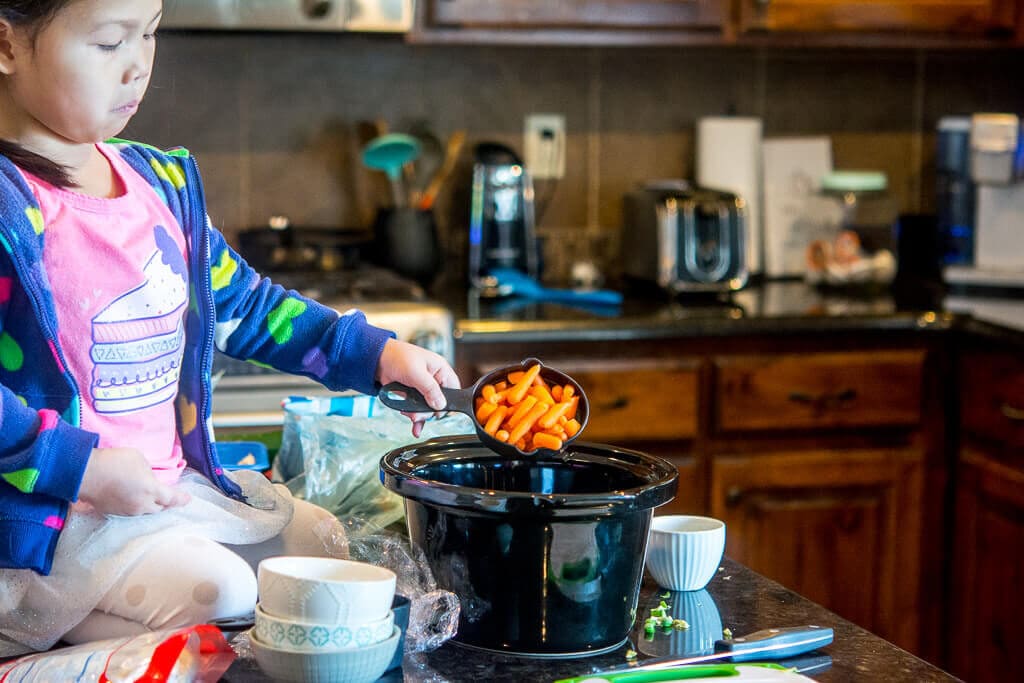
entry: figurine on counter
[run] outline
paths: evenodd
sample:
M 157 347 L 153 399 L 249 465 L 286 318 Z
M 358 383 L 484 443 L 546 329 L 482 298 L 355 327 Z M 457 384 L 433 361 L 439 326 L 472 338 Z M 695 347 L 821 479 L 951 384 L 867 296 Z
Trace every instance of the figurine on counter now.
M 141 103 L 150 79 L 162 0 L 0 0 L 0 471 L 0 656 L 47 649 L 60 640 L 77 643 L 244 615 L 256 604 L 255 565 L 265 557 L 278 554 L 324 554 L 343 549 L 344 531 L 335 517 L 251 471 L 225 472 L 219 463 L 210 423 L 210 370 L 214 351 L 315 379 L 330 389 L 374 393 L 381 384 L 398 381 L 419 389 L 431 407 L 444 408 L 441 387 L 459 387 L 455 372 L 440 355 L 397 340 L 355 310 L 341 314 L 271 283 L 252 270 L 209 223 L 196 163 L 183 148 L 166 153 L 145 145 L 109 139 L 123 130 Z M 420 434 L 422 416 L 412 415 L 414 437 Z

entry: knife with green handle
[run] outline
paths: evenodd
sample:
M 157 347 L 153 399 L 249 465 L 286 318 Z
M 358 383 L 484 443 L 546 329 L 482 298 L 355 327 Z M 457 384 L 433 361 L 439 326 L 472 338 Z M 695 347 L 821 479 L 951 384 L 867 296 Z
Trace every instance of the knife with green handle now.
M 716 641 L 714 654 L 686 657 L 669 656 L 645 660 L 638 664 L 610 669 L 587 676 L 562 680 L 555 683 L 571 683 L 597 677 L 614 681 L 609 676 L 621 673 L 656 670 L 671 667 L 722 660 L 735 662 L 761 660 L 778 660 L 812 651 L 834 642 L 833 628 L 809 625 L 797 627 L 764 629 L 746 636 Z

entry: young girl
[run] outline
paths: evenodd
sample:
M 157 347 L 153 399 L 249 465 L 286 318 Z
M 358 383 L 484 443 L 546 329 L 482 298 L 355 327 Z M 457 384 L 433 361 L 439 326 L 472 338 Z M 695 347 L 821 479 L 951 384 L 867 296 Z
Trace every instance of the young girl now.
M 162 0 L 0 0 L 0 489 L 0 656 L 49 647 L 60 639 L 74 643 L 196 623 L 250 612 L 256 600 L 255 563 L 272 554 L 321 554 L 340 550 L 341 526 L 327 513 L 251 472 L 225 473 L 219 464 L 210 427 L 210 368 L 214 350 L 316 379 L 329 388 L 373 392 L 381 384 L 398 380 L 422 390 L 432 407 L 444 407 L 440 386 L 459 386 L 453 370 L 439 355 L 393 339 L 391 333 L 369 326 L 360 311 L 339 314 L 258 277 L 208 222 L 197 166 L 183 149 L 166 154 L 141 144 L 105 140 L 121 132 L 144 98 L 152 65 Z

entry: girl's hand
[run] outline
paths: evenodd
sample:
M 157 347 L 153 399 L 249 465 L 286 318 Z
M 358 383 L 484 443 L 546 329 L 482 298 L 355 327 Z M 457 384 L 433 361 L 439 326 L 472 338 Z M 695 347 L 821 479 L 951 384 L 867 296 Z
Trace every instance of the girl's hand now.
M 141 451 L 131 448 L 97 448 L 92 450 L 79 490 L 79 499 L 89 504 L 101 514 L 132 516 L 158 512 L 166 508 L 180 506 L 189 502 L 190 496 L 185 492 L 161 482 L 154 476 L 150 465 Z
M 448 403 L 440 387 L 459 388 L 460 384 L 455 372 L 443 357 L 429 350 L 399 340 L 391 339 L 386 342 L 378 364 L 376 379 L 381 384 L 399 382 L 416 389 L 423 395 L 429 405 L 437 411 L 442 411 Z M 404 413 L 413 421 L 412 434 L 418 438 L 422 430 L 425 417 L 422 413 Z

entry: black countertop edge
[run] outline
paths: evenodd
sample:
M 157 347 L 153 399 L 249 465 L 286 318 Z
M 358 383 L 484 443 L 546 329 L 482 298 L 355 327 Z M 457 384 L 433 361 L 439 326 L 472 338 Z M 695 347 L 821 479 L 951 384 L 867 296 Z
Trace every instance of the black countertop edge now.
M 610 320 L 522 321 L 488 319 L 459 319 L 455 321 L 455 337 L 462 342 L 492 342 L 498 334 L 502 341 L 517 342 L 590 341 L 633 341 L 643 339 L 724 337 L 743 335 L 787 335 L 809 333 L 830 333 L 859 331 L 918 332 L 942 333 L 963 325 L 960 314 L 937 311 L 876 315 L 856 315 L 825 317 L 811 316 L 785 316 L 765 318 L 735 318 L 665 321 L 637 318 L 626 318 Z M 1020 334 L 998 326 L 1009 334 Z

